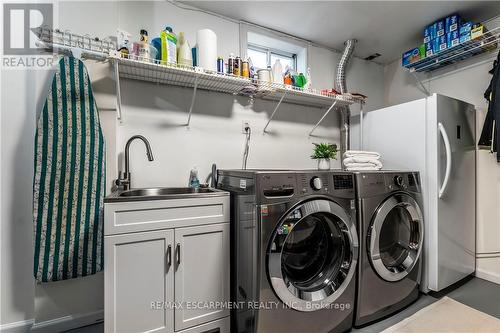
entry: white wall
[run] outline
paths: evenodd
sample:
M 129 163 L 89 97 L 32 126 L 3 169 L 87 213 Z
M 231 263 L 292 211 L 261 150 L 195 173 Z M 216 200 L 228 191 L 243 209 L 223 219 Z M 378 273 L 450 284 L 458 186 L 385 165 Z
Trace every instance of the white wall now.
M 271 133 L 263 135 L 262 130 L 275 104 L 256 100 L 253 105 L 248 105 L 248 98 L 199 91 L 189 129 L 182 125 L 186 120 L 192 90 L 151 84 L 127 80 L 122 80 L 122 90 L 124 121 L 121 125 L 115 121 L 114 102 L 114 84 L 107 64 L 87 63 L 98 105 L 107 146 L 107 191 L 116 175 L 118 158 L 122 153 L 125 142 L 132 134 L 143 134 L 150 140 L 155 158 L 151 163 L 146 160 L 144 149 L 139 142 L 131 147 L 131 168 L 133 186 L 186 186 L 190 169 L 197 164 L 202 181 L 208 173 L 211 163 L 216 162 L 220 168 L 241 168 L 244 136 L 241 132 L 242 120 L 250 121 L 252 135 L 248 168 L 315 168 L 314 161 L 309 159 L 313 142 L 324 141 L 339 142 L 338 116 L 333 112 L 318 129 L 314 138 L 308 138 L 307 134 L 322 114 L 323 110 L 283 104 L 269 128 Z M 100 311 L 103 306 L 103 285 L 102 274 L 85 278 L 35 286 L 32 277 L 32 222 L 31 213 L 33 145 L 36 116 L 42 104 L 50 72 L 2 71 L 1 111 L 1 246 L 2 256 L 0 325 L 34 318 L 38 323 L 69 316 L 80 317 Z M 218 36 L 219 54 L 225 57 L 239 49 L 239 37 L 238 24 L 202 13 L 183 10 L 163 2 L 98 2 L 99 10 L 96 2 L 59 2 L 59 27 L 78 33 L 102 36 L 114 35 L 117 26 L 137 35 L 140 28 L 146 28 L 152 35 L 168 24 L 178 31 L 185 31 L 187 39 L 194 45 L 195 33 L 200 28 L 211 28 Z M 384 103 L 383 66 L 354 58 L 353 64 L 347 74 L 348 89 L 369 95 L 366 110 L 382 107 Z M 321 48 L 311 47 L 309 56 L 314 88 L 332 88 L 339 54 Z
M 500 283 L 500 215 L 500 207 L 498 203 L 500 199 L 500 165 L 496 161 L 496 157 L 485 150 L 477 150 L 477 231 L 477 275 L 495 282 Z M 476 120 L 476 131 L 477 135 L 476 142 L 481 132 L 487 109 L 487 103 L 483 95 L 492 77 L 488 73 L 497 54 L 490 53 L 483 56 L 479 56 L 435 72 L 428 76 L 422 75 L 423 83 L 431 93 L 438 93 L 466 101 L 476 106 L 477 113 Z M 401 66 L 400 59 L 385 67 L 385 104 L 389 106 L 424 97 L 423 93 L 419 89 L 414 78 L 405 70 Z M 500 25 L 500 18 L 488 23 L 493 27 Z

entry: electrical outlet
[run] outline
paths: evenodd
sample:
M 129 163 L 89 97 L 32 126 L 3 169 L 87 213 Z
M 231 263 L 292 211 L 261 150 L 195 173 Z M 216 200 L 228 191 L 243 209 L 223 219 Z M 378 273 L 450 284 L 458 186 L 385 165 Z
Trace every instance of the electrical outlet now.
M 242 134 L 247 134 L 246 128 L 250 128 L 250 122 L 248 121 L 243 120 L 242 123 Z

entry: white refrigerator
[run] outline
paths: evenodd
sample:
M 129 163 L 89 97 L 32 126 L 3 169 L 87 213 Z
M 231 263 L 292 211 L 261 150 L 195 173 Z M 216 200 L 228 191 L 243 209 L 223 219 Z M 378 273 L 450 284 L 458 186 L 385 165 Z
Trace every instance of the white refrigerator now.
M 475 271 L 476 182 L 475 117 L 475 109 L 473 105 L 441 95 L 435 94 L 426 98 L 366 113 L 363 120 L 362 149 L 379 151 L 385 170 L 415 170 L 420 172 L 424 203 L 425 232 L 424 236 L 423 267 L 421 288 L 424 292 L 441 290 L 464 278 Z

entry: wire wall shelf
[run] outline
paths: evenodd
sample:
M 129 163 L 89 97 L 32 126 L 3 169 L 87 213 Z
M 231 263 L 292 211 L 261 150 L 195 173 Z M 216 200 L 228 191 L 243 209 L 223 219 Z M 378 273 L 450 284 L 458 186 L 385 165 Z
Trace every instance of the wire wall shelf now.
M 406 66 L 411 72 L 430 72 L 480 54 L 493 51 L 497 49 L 500 42 L 500 27 L 497 27 L 486 32 L 478 38 L 472 39 L 456 46 L 440 52 L 434 55 L 428 57 Z
M 106 39 L 102 39 L 88 35 L 82 35 L 74 34 L 68 31 L 62 31 L 58 29 L 53 30 L 45 27 L 40 27 L 35 30 L 35 34 L 39 37 L 38 46 L 47 50 L 62 53 L 70 53 L 76 57 L 83 57 L 104 60 L 108 58 L 110 53 L 116 49 L 116 45 L 113 40 Z
M 105 61 L 109 60 L 113 68 L 116 92 L 116 102 L 117 118 L 121 121 L 122 117 L 121 86 L 120 82 L 121 78 L 131 79 L 169 85 L 192 88 L 193 92 L 189 108 L 186 126 L 189 126 L 198 88 L 199 89 L 235 95 L 247 96 L 252 99 L 259 98 L 265 100 L 278 101 L 264 129 L 265 133 L 269 124 L 283 102 L 326 109 L 323 115 L 311 131 L 310 135 L 316 129 L 330 111 L 336 108 L 350 105 L 355 103 L 364 104 L 366 98 L 348 94 L 336 94 L 314 89 L 304 89 L 282 84 L 261 81 L 203 69 L 199 67 L 183 66 L 172 64 L 133 55 L 124 55 L 117 50 L 116 42 L 108 38 L 101 39 L 87 35 L 80 35 L 58 29 L 54 30 L 42 27 L 35 30 L 38 37 L 37 45 L 50 52 L 68 54 L 78 58 L 87 58 Z
M 121 78 L 125 78 L 184 87 L 194 88 L 231 94 L 247 96 L 271 100 L 280 100 L 284 96 L 282 101 L 306 106 L 327 107 L 337 100 L 337 106 L 349 105 L 363 101 L 350 95 L 340 95 L 325 93 L 315 89 L 303 89 L 282 84 L 272 83 L 206 70 L 198 67 L 182 66 L 174 64 L 163 64 L 156 60 L 146 59 L 135 56 L 123 57 L 117 52 L 113 52 L 111 58 L 118 63 L 119 74 Z

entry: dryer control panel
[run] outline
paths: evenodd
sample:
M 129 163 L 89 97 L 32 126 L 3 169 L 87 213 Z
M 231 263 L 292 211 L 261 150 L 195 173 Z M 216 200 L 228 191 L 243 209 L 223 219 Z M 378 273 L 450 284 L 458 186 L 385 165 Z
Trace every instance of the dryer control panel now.
M 310 173 L 299 173 L 297 179 L 298 184 L 301 194 L 305 195 L 310 194 L 328 194 L 332 190 L 328 175 L 324 173 L 316 173 L 318 174 Z

